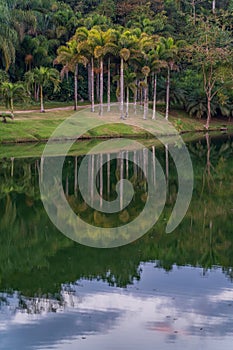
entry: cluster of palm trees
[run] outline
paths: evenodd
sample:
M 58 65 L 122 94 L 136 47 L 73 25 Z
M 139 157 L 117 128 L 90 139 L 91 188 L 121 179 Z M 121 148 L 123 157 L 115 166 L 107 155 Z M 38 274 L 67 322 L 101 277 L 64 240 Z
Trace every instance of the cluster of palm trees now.
M 10 116 L 14 117 L 14 102 L 15 100 L 23 102 L 28 100 L 31 95 L 31 91 L 34 91 L 35 100 L 38 96 L 40 100 L 41 112 L 43 113 L 45 112 L 44 105 L 44 88 L 51 83 L 56 91 L 59 87 L 60 79 L 59 72 L 55 68 L 43 67 L 37 67 L 25 73 L 25 78 L 23 82 L 19 82 L 13 83 L 9 81 L 7 74 L 0 74 L 0 95 L 1 99 L 5 102 L 5 106 L 10 112 Z
M 40 100 L 41 112 L 43 113 L 45 112 L 44 105 L 44 91 L 43 93 L 44 87 L 45 87 L 50 83 L 51 83 L 56 91 L 59 87 L 60 80 L 58 71 L 54 68 L 44 67 L 37 67 L 25 73 L 25 80 L 27 85 L 28 91 L 34 90 L 34 93 L 36 100 L 38 95 Z
M 120 101 L 121 120 L 128 116 L 128 106 L 130 98 L 130 91 L 132 92 L 135 105 L 139 98 L 144 104 L 144 120 L 147 116 L 148 104 L 148 91 L 150 87 L 153 92 L 153 120 L 156 116 L 156 97 L 157 75 L 162 70 L 167 70 L 166 91 L 166 113 L 165 118 L 168 119 L 169 111 L 170 71 L 178 68 L 176 64 L 178 59 L 179 51 L 182 42 L 175 43 L 172 37 L 166 38 L 155 35 L 149 35 L 136 29 L 131 30 L 121 29 L 122 30 L 110 29 L 104 31 L 97 27 L 88 30 L 85 26 L 77 29 L 75 35 L 64 45 L 59 47 L 57 57 L 53 63 L 62 65 L 62 75 L 74 72 L 75 100 L 75 109 L 77 108 L 78 94 L 78 73 L 80 64 L 88 68 L 88 80 L 89 96 L 91 103 L 93 112 L 95 109 L 95 94 L 99 101 L 99 115 L 103 114 L 104 84 L 104 76 L 107 72 L 107 98 L 108 110 L 110 109 L 112 81 L 117 82 L 116 93 L 119 103 Z M 125 98 L 126 100 L 126 111 L 124 110 Z
M 7 108 L 14 114 L 14 99 L 19 99 L 23 100 L 28 97 L 29 90 L 34 95 L 35 99 L 40 99 L 41 108 L 41 112 L 45 112 L 44 105 L 44 94 L 43 90 L 48 84 L 52 83 L 55 90 L 59 88 L 60 78 L 72 72 L 74 76 L 74 108 L 77 109 L 79 89 L 78 85 L 79 65 L 86 67 L 88 74 L 88 82 L 89 98 L 91 102 L 91 108 L 94 113 L 95 109 L 95 101 L 99 100 L 99 115 L 103 114 L 104 89 L 105 79 L 107 84 L 107 99 L 108 111 L 110 109 L 112 86 L 116 81 L 116 94 L 117 98 L 120 103 L 121 119 L 125 119 L 128 115 L 130 98 L 132 97 L 135 105 L 139 99 L 144 106 L 143 118 L 147 119 L 149 88 L 151 93 L 153 92 L 153 114 L 152 118 L 155 119 L 156 115 L 157 76 L 162 70 L 166 70 L 167 74 L 166 85 L 166 113 L 165 118 L 168 119 L 169 112 L 170 86 L 170 76 L 171 70 L 177 69 L 176 63 L 179 57 L 179 49 L 181 42 L 175 42 L 171 37 L 167 38 L 147 34 L 137 30 L 121 29 L 122 30 L 110 29 L 103 31 L 98 27 L 94 27 L 89 30 L 85 27 L 80 27 L 66 45 L 59 46 L 54 65 L 63 65 L 60 74 L 57 69 L 48 67 L 37 67 L 26 72 L 24 78 L 24 82 L 11 83 L 6 77 L 0 77 L 0 92 L 5 102 Z

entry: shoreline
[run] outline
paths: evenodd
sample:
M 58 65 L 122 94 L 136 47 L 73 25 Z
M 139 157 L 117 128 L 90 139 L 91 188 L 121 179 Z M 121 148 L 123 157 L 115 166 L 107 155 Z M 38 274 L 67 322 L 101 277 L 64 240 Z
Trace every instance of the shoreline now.
M 84 135 L 78 138 L 61 138 L 53 139 L 53 142 L 57 142 L 74 141 L 78 142 L 79 141 L 102 140 L 107 139 L 115 139 L 120 138 L 124 139 L 128 138 L 133 139 L 153 139 L 151 138 L 149 133 L 140 134 L 122 134 L 94 136 Z M 26 144 L 24 145 L 31 144 L 39 144 L 37 143 L 43 144 L 47 143 L 49 141 L 49 137 L 48 138 L 36 140 L 32 139 L 19 139 L 14 141 L 10 140 L 8 140 L 0 141 L 0 146 L 11 145 Z M 233 129 L 231 130 L 232 129 L 223 130 L 215 128 L 211 128 L 207 130 L 202 129 L 192 130 L 188 130 L 179 132 L 179 135 L 181 135 L 199 133 L 203 133 L 203 134 L 216 132 L 220 134 L 229 134 L 233 133 Z M 158 134 L 155 136 L 162 137 L 172 137 L 177 135 L 175 134 Z
M 6 123 L 0 123 L 0 144 L 2 147 L 6 146 L 13 147 L 17 145 L 33 146 L 39 144 L 43 146 L 47 143 L 56 128 L 65 120 L 75 113 L 72 106 L 60 107 L 47 109 L 43 114 L 38 110 L 19 110 L 14 113 L 18 116 L 14 120 Z M 155 137 L 150 132 L 138 127 L 130 117 L 130 123 L 118 122 L 114 123 L 113 114 L 109 119 L 105 119 L 108 123 L 103 127 L 100 126 L 90 130 L 78 138 L 73 136 L 71 137 L 65 137 L 62 135 L 54 140 L 54 142 L 78 141 L 96 141 L 119 138 L 140 139 L 154 139 Z M 205 129 L 204 120 L 200 120 L 189 117 L 184 111 L 173 109 L 170 113 L 169 121 L 177 131 L 178 135 L 216 133 L 222 134 L 225 133 L 233 133 L 233 122 L 219 119 L 213 119 L 209 129 Z M 161 133 L 157 128 L 156 137 L 174 137 L 176 133 Z M 90 108 L 90 105 L 77 106 L 79 111 Z M 162 112 L 157 111 L 160 122 L 164 117 Z M 150 118 L 148 118 L 149 125 L 151 123 Z M 83 118 L 87 117 L 83 113 Z
M 45 144 L 44 142 L 31 142 L 25 143 L 21 142 L 16 144 L 14 143 L 2 144 L 2 147 L 0 147 L 0 160 L 8 159 L 12 158 L 16 159 L 20 159 L 25 158 L 25 159 L 34 158 L 41 158 L 44 150 Z M 98 138 L 80 139 L 72 144 L 67 156 L 82 156 L 89 152 L 92 147 L 97 145 L 107 138 L 103 138 Z M 189 132 L 183 133 L 183 142 L 188 143 L 193 142 L 201 140 L 205 140 L 206 132 L 200 131 L 198 132 Z M 136 140 L 141 140 L 142 146 L 149 148 L 153 146 L 160 147 L 162 146 L 161 142 L 155 138 L 145 138 L 137 136 L 132 138 Z M 225 133 L 216 130 L 211 132 L 211 137 L 218 138 L 227 137 L 233 134 L 233 132 Z M 114 149 L 110 150 L 115 153 L 121 150 L 118 149 Z M 124 146 L 120 149 L 124 151 Z M 19 147 L 14 147 L 17 145 Z M 131 137 L 127 137 L 128 139 Z M 124 140 L 124 138 L 121 139 Z

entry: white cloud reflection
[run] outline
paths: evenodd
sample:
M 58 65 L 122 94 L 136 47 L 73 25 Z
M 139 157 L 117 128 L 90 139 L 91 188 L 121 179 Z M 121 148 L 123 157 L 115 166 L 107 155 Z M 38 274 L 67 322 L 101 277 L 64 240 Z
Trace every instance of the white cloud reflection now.
M 232 349 L 233 333 L 233 290 L 230 283 L 218 269 L 209 273 L 208 278 L 200 277 L 201 268 L 175 268 L 168 274 L 159 269 L 155 269 L 152 263 L 142 265 L 143 272 L 141 280 L 126 289 L 114 288 L 100 281 L 82 281 L 76 284 L 62 286 L 61 295 L 62 302 L 54 299 L 29 299 L 23 298 L 17 293 L 11 296 L 2 293 L 2 299 L 0 311 L 0 332 L 1 336 L 0 349 L 14 349 L 16 345 L 18 350 L 39 349 L 53 349 L 62 350 L 83 349 L 108 350 L 131 349 L 135 350 L 145 348 L 151 350 L 156 348 L 169 350 L 172 342 L 174 349 L 219 349 L 221 343 L 225 350 Z M 24 309 L 20 308 L 19 304 L 24 305 Z

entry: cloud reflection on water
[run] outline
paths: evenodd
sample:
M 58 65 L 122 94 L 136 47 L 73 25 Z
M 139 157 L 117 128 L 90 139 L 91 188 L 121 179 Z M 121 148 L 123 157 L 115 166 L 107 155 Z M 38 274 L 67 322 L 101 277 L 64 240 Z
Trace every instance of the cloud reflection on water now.
M 141 280 L 136 282 L 125 289 L 110 287 L 104 282 L 95 280 L 89 281 L 83 280 L 76 284 L 62 286 L 60 301 L 53 299 L 26 299 L 16 293 L 11 296 L 1 293 L 2 300 L 0 308 L 0 331 L 1 337 L 0 348 L 5 350 L 12 349 L 24 350 L 31 349 L 57 349 L 61 350 L 76 349 L 141 349 L 145 347 L 149 349 L 169 349 L 171 342 L 176 349 L 201 349 L 204 345 L 204 349 L 219 349 L 219 342 L 224 345 L 224 349 L 231 349 L 230 344 L 233 339 L 233 305 L 232 301 L 233 293 L 230 282 L 225 279 L 219 268 L 210 272 L 208 277 L 201 277 L 201 269 L 188 267 L 180 268 L 174 267 L 172 272 L 166 273 L 162 270 L 156 268 L 154 263 L 141 264 L 142 272 Z

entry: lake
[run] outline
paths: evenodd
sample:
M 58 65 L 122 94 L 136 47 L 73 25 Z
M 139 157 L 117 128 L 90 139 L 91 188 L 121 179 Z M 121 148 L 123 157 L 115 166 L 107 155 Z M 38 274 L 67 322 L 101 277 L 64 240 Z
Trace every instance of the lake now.
M 186 144 L 192 161 L 194 174 L 194 188 L 191 202 L 184 218 L 172 233 L 166 233 L 166 227 L 177 199 L 178 181 L 176 166 L 170 155 L 169 148 L 150 140 L 145 141 L 156 156 L 164 172 L 166 187 L 166 203 L 156 223 L 146 234 L 129 244 L 109 249 L 88 247 L 73 241 L 61 233 L 50 220 L 41 200 L 39 182 L 43 177 L 43 159 L 37 158 L 0 158 L 0 241 L 0 350 L 54 349 L 58 350 L 79 349 L 115 350 L 122 349 L 203 349 L 207 350 L 232 349 L 233 335 L 233 229 L 232 221 L 233 209 L 233 135 L 216 135 L 209 133 Z M 63 189 L 70 208 L 84 221 L 96 227 L 96 242 L 101 241 L 101 228 L 121 227 L 137 218 L 145 206 L 148 196 L 147 176 L 151 176 L 156 186 L 156 167 L 148 168 L 143 149 L 124 149 L 125 160 L 112 159 L 109 154 L 101 153 L 89 154 L 87 164 L 87 183 L 93 180 L 93 166 L 101 166 L 95 181 L 100 198 L 90 185 L 88 188 L 90 201 L 89 205 L 84 201 L 78 185 L 77 174 L 84 156 L 71 155 L 66 157 L 62 174 Z M 120 212 L 104 214 L 90 207 L 98 198 L 100 207 L 106 201 L 115 201 L 118 193 L 120 197 Z M 124 188 L 117 189 L 117 183 L 121 178 L 128 179 L 132 184 L 135 192 L 127 208 L 123 207 Z M 134 164 L 133 159 L 140 159 L 152 173 L 147 174 Z M 141 221 L 142 231 L 146 223 Z M 48 195 L 53 196 L 53 187 Z

